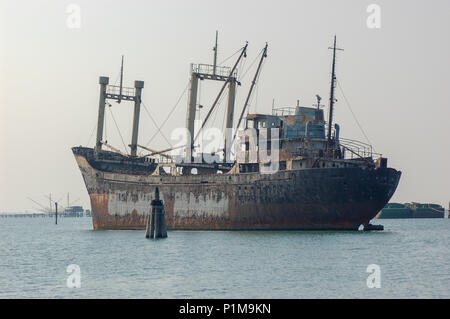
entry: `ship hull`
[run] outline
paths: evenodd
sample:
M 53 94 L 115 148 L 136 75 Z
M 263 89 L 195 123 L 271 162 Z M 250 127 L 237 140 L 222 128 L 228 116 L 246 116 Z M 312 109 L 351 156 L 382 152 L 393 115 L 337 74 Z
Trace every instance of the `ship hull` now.
M 90 197 L 94 229 L 119 230 L 144 229 L 155 189 L 158 186 L 164 205 L 168 230 L 357 230 L 360 225 L 367 225 L 387 203 L 397 188 L 401 172 L 391 168 L 366 169 L 358 168 L 322 168 L 281 171 L 273 174 L 250 173 L 177 176 L 161 175 L 132 175 L 101 171 L 92 167 L 84 156 L 74 154 L 81 172 Z

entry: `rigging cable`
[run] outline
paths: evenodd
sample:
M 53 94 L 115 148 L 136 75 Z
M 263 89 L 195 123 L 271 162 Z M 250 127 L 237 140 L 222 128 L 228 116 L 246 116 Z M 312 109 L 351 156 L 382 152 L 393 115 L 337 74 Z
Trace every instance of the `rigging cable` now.
M 213 110 L 214 116 L 211 122 L 211 128 L 214 128 L 214 124 L 216 123 L 217 114 L 219 113 L 219 109 L 224 98 L 228 94 L 223 94 L 220 98 L 217 104 L 217 107 Z M 222 132 L 224 131 L 223 126 L 224 128 L 225 120 L 225 116 L 226 110 L 227 109 L 223 108 L 223 115 L 222 128 Z M 201 146 L 200 142 L 203 142 L 203 135 L 204 133 L 201 134 L 202 138 L 198 144 L 200 148 L 200 144 Z M 203 146 L 202 147 L 203 149 Z
M 227 97 L 227 94 L 223 94 L 220 98 L 217 104 L 217 107 L 214 111 L 213 109 L 214 115 L 214 117 L 212 123 L 211 121 L 211 126 L 212 128 L 214 124 L 217 117 L 218 112 L 219 114 L 218 110 L 220 107 L 223 100 L 226 95 Z
M 245 68 L 246 63 L 247 59 L 243 59 L 240 63 L 239 68 L 237 68 L 237 72 L 236 76 L 237 80 L 241 81 L 240 77 L 242 73 Z
M 218 64 L 220 66 L 228 60 L 235 56 L 235 55 L 241 51 L 241 49 L 238 49 L 237 51 L 227 58 Z
M 125 151 L 128 155 L 128 151 L 122 135 L 116 121 L 111 109 L 111 106 L 108 107 L 109 110 L 113 120 L 118 132 L 122 142 L 125 149 Z
M 264 69 L 265 60 L 263 60 L 261 67 L 261 69 L 257 77 L 255 87 L 256 85 L 256 89 L 255 108 L 255 113 L 257 113 L 258 100 L 259 94 L 259 89 L 260 85 L 259 80 L 261 76 L 261 74 Z
M 369 145 L 373 145 L 372 144 L 366 134 L 359 122 L 350 105 L 350 104 L 347 99 L 344 93 L 339 81 L 336 78 L 336 81 L 341 92 L 348 107 L 351 112 L 352 115 L 358 126 L 369 144 Z
M 250 111 L 250 109 L 252 105 L 253 101 L 255 97 L 255 96 L 253 93 L 252 96 L 251 96 L 249 101 L 248 104 L 246 116 L 247 117 Z M 254 85 L 257 86 L 257 84 Z M 237 127 L 236 129 L 238 129 Z M 256 111 L 255 112 L 256 114 Z
M 248 72 L 252 67 L 258 59 L 263 50 L 261 50 L 261 51 L 255 58 L 245 72 L 244 72 L 240 78 L 240 81 L 243 81 L 244 77 L 246 76 Z
M 166 118 L 161 125 L 161 127 L 163 127 L 172 114 L 174 112 L 182 98 L 186 92 L 189 86 L 190 81 L 188 81 L 188 83 L 182 93 L 174 106 Z M 149 140 L 145 145 L 146 146 L 148 146 L 153 140 L 156 136 L 160 130 L 159 128 L 158 130 Z
M 114 83 L 114 86 L 116 86 L 118 81 L 119 81 L 120 75 L 120 71 L 119 74 L 118 74 Z
M 250 113 L 250 109 L 255 98 L 256 96 L 255 105 L 255 113 L 257 112 L 256 107 L 257 109 L 257 102 L 259 90 L 259 79 L 261 75 L 263 67 L 265 63 L 265 60 L 263 60 L 261 67 L 261 69 L 257 76 L 256 80 L 255 78 L 256 94 L 251 95 L 248 105 L 246 117 Z M 256 56 L 259 57 L 259 56 L 260 55 Z
M 172 145 L 165 136 L 162 132 L 160 127 L 158 125 L 154 119 L 151 115 L 149 111 L 143 101 L 141 100 L 142 105 L 143 105 L 146 112 L 149 117 L 150 118 L 157 129 L 157 133 L 160 132 L 162 137 L 163 137 L 170 146 L 170 147 L 174 147 Z
M 96 126 L 95 123 L 95 121 L 90 135 L 90 136 L 86 145 L 87 146 L 89 146 L 89 144 L 92 138 L 95 131 Z

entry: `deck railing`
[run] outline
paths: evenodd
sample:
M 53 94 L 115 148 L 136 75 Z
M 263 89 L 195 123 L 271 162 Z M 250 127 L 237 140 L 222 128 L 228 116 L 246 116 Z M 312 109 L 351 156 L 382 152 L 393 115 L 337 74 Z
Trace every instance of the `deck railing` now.
M 214 66 L 209 64 L 192 64 L 192 72 L 197 73 L 203 74 L 212 75 L 214 74 Z M 215 72 L 215 75 L 226 77 L 230 76 L 231 69 L 230 67 L 222 66 L 216 66 Z M 233 72 L 232 77 L 236 77 L 237 75 L 237 69 Z
M 110 85 L 108 85 L 106 89 L 106 93 L 108 94 L 115 95 L 119 95 L 120 93 L 120 86 Z M 121 94 L 127 96 L 135 96 L 135 90 L 134 88 L 126 87 L 122 87 L 122 91 Z
M 372 145 L 360 141 L 349 139 L 343 138 L 339 138 L 339 143 L 346 151 L 349 150 L 346 153 L 347 156 L 353 159 L 354 158 L 377 158 L 382 156 L 382 154 L 373 152 L 373 148 Z

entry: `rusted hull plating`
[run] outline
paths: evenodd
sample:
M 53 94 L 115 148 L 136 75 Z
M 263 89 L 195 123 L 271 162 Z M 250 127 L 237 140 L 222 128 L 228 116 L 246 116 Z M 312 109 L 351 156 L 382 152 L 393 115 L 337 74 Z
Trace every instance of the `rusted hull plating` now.
M 165 207 L 167 226 L 169 230 L 357 230 L 359 226 L 368 224 L 386 204 L 394 193 L 399 182 L 401 172 L 391 168 L 380 168 L 373 170 L 357 168 L 328 168 L 281 171 L 275 174 L 262 175 L 258 173 L 179 176 L 141 176 L 102 172 L 93 168 L 83 156 L 75 155 L 90 196 L 94 229 L 144 229 L 155 187 L 159 187 Z

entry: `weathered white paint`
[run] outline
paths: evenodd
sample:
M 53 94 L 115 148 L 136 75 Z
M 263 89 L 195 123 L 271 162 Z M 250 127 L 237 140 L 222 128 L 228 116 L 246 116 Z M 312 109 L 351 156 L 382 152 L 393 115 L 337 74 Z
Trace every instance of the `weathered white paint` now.
M 117 191 L 113 193 L 110 193 L 108 197 L 108 212 L 111 216 L 116 214 L 122 216 L 129 214 L 136 210 L 137 214 L 141 215 L 148 214 L 151 209 L 151 202 L 154 198 L 154 194 L 150 193 L 140 193 L 136 202 L 133 201 L 131 194 L 124 191 Z
M 209 216 L 213 217 L 224 216 L 228 210 L 228 206 L 229 200 L 225 193 L 222 192 L 220 197 L 213 193 L 202 194 L 197 197 L 192 193 L 189 193 L 189 197 L 186 193 L 179 192 L 175 193 L 174 209 L 174 213 L 180 217 L 187 217 L 193 214 Z

